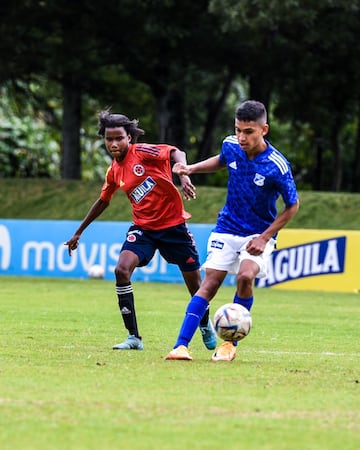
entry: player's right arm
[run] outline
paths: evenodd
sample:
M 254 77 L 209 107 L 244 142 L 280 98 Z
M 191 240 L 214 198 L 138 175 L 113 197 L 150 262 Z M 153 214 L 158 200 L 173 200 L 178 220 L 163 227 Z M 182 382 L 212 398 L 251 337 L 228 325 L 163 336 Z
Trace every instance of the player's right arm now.
M 176 163 L 173 167 L 173 172 L 180 176 L 185 175 L 189 175 L 197 173 L 209 173 L 218 171 L 223 169 L 227 166 L 221 164 L 219 155 L 217 155 L 200 162 L 188 165 L 185 165 L 181 163 Z
M 102 200 L 100 197 L 92 206 L 83 220 L 79 227 L 74 234 L 64 245 L 68 245 L 68 253 L 71 257 L 71 252 L 78 247 L 78 243 L 82 233 L 97 217 L 101 215 L 104 210 L 109 206 L 109 202 Z

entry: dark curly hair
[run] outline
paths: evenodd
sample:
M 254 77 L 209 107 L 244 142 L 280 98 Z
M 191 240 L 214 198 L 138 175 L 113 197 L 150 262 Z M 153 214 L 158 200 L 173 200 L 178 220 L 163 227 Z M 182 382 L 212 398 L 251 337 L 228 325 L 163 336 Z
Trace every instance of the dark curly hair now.
M 120 114 L 112 114 L 109 109 L 100 112 L 98 117 L 99 119 L 99 126 L 98 135 L 104 137 L 105 135 L 105 128 L 113 128 L 122 127 L 126 130 L 127 134 L 131 135 L 131 139 L 132 143 L 136 143 L 137 140 L 140 135 L 144 135 L 145 131 L 137 127 L 139 121 L 135 119 L 131 121 L 127 116 Z

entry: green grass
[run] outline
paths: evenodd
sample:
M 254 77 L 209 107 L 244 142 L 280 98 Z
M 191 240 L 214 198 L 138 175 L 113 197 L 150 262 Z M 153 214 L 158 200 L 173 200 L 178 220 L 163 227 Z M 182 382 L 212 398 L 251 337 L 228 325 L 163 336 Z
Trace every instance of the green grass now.
M 360 449 L 360 364 L 359 295 L 257 289 L 253 311 L 253 328 L 249 336 L 240 344 L 237 358 L 231 363 L 213 363 L 197 332 L 190 347 L 195 361 L 164 361 L 164 357 L 174 344 L 188 298 L 184 285 L 134 283 L 140 328 L 144 338 L 145 350 L 141 352 L 115 352 L 110 347 L 126 337 L 115 298 L 114 282 L 1 276 L 0 326 L 1 346 L 0 369 L 0 449 L 5 450 L 116 450 L 177 450 L 190 449 L 307 450 Z M 98 196 L 101 182 L 1 179 L 0 218 L 81 220 Z M 360 194 L 300 192 L 300 211 L 288 227 L 360 230 Z M 226 189 L 198 186 L 197 200 L 184 203 L 196 223 L 214 223 L 225 199 Z M 99 220 L 130 221 L 131 217 L 130 204 L 120 192 Z M 233 288 L 223 286 L 212 303 L 212 311 L 232 298 Z
M 82 220 L 90 207 L 98 197 L 102 182 L 65 181 L 24 179 L 0 179 L 1 200 L 0 205 L 0 218 L 76 220 Z M 340 229 L 356 230 L 360 229 L 360 194 L 319 192 L 304 191 L 299 193 L 300 199 L 300 208 L 298 213 L 288 225 L 289 228 Z M 219 188 L 201 186 L 197 187 L 197 200 L 185 202 L 185 207 L 193 215 L 190 223 L 215 223 L 219 211 L 224 203 L 226 195 L 226 188 Z M 115 196 L 110 206 L 101 216 L 98 220 L 117 221 L 131 221 L 130 203 L 123 193 L 119 192 Z M 282 208 L 281 203 L 278 210 Z
M 115 449 L 128 450 L 241 449 L 290 450 L 294 449 L 357 450 L 360 446 L 360 330 L 358 324 L 360 305 L 358 295 L 257 289 L 255 303 L 252 311 L 253 327 L 250 334 L 240 343 L 237 357 L 232 363 L 214 363 L 210 361 L 211 352 L 205 349 L 197 332 L 190 346 L 194 361 L 164 361 L 164 357 L 174 344 L 188 298 L 184 285 L 134 283 L 139 324 L 144 338 L 145 351 L 112 351 L 111 346 L 126 336 L 117 306 L 113 282 L 105 281 L 7 277 L 3 275 L 0 279 L 1 288 L 0 445 L 1 450 L 82 450 Z M 212 311 L 232 298 L 233 287 L 222 287 L 212 304 Z

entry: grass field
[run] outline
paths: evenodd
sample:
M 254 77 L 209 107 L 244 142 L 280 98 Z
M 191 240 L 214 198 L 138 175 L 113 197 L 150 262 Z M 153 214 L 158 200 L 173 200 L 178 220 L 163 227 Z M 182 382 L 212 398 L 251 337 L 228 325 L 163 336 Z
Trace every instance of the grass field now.
M 252 310 L 253 326 L 251 333 L 240 343 L 237 357 L 232 363 L 214 363 L 210 361 L 211 354 L 203 345 L 197 332 L 190 347 L 194 361 L 164 361 L 164 357 L 173 346 L 188 298 L 184 285 L 134 283 L 139 323 L 144 339 L 145 351 L 113 351 L 111 346 L 126 336 L 115 298 L 114 283 L 106 281 L 7 277 L 3 275 L 0 279 L 1 292 L 0 313 L 1 326 L 0 405 L 0 449 L 5 450 L 114 450 L 177 450 L 192 449 L 331 450 L 356 450 L 360 448 L 360 303 L 358 294 L 278 291 L 269 289 L 255 290 L 256 300 Z M 233 287 L 222 287 L 212 303 L 212 311 L 232 299 Z

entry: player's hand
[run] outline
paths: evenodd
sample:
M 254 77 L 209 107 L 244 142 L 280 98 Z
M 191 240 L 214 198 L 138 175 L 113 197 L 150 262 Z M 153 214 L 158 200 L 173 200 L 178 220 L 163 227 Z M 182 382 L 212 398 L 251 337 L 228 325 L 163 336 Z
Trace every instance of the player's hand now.
M 196 187 L 192 184 L 190 178 L 186 175 L 182 175 L 184 176 L 180 176 L 180 180 L 184 197 L 187 200 L 196 199 Z
M 246 247 L 246 251 L 250 254 L 256 256 L 258 256 L 262 254 L 264 250 L 267 243 L 266 239 L 260 236 L 256 236 L 258 237 L 255 237 L 249 241 Z
M 189 175 L 189 166 L 178 162 L 174 164 L 172 169 L 173 173 L 179 176 L 180 177 L 185 175 Z
M 72 251 L 77 249 L 75 248 L 77 248 L 79 244 L 79 239 L 81 238 L 77 235 L 74 235 L 73 237 L 63 244 L 68 246 L 68 253 L 70 257 L 72 252 Z

